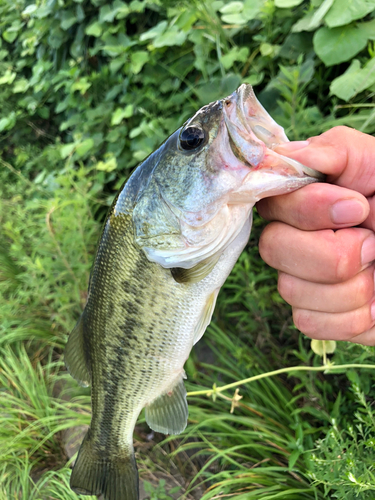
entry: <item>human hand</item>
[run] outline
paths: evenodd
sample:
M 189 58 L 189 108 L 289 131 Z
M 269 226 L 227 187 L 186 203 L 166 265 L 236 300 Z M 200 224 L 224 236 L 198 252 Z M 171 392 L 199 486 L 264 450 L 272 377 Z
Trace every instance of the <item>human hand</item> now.
M 314 339 L 331 340 L 344 340 L 369 345 L 375 345 L 375 295 L 374 291 L 375 227 L 375 138 L 346 127 L 336 127 L 307 141 L 292 142 L 277 148 L 277 152 L 297 160 L 306 165 L 327 174 L 327 184 L 312 184 L 292 193 L 261 200 L 257 205 L 260 215 L 271 222 L 262 233 L 259 245 L 261 257 L 271 266 L 279 270 L 278 288 L 281 295 L 292 306 L 294 322 L 299 330 Z

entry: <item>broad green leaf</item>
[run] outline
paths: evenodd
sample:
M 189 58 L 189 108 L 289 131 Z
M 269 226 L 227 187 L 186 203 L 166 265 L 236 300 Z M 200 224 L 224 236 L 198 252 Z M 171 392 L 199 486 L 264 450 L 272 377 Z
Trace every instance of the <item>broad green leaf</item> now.
M 275 0 L 275 6 L 281 8 L 287 8 L 294 7 L 299 5 L 304 1 L 302 0 Z
M 346 101 L 347 101 L 359 93 L 375 84 L 375 58 L 372 58 L 362 69 L 359 61 L 355 59 L 345 73 L 331 82 L 330 89 L 331 93 Z
M 80 157 L 84 156 L 89 150 L 93 148 L 94 144 L 95 144 L 93 139 L 92 138 L 88 138 L 78 145 L 77 144 L 76 151 L 77 155 Z
M 311 341 L 311 348 L 316 355 L 323 356 L 325 351 L 326 354 L 333 354 L 336 348 L 336 342 L 331 340 L 328 341 L 324 340 L 317 340 L 315 339 Z
M 89 35 L 96 37 L 100 37 L 102 33 L 102 27 L 99 22 L 95 22 L 86 28 L 85 32 L 88 36 Z
M 234 1 L 229 3 L 228 3 L 221 8 L 220 11 L 223 14 L 236 14 L 240 12 L 242 12 L 244 6 L 243 2 L 239 1 Z
M 141 70 L 144 65 L 149 59 L 150 55 L 149 52 L 145 51 L 136 51 L 131 54 L 131 70 L 133 74 L 138 74 Z
M 364 17 L 375 10 L 375 0 L 345 0 L 345 4 L 343 7 L 343 0 L 335 0 L 332 6 L 324 19 L 327 25 L 331 28 L 348 24 L 355 20 L 360 19 Z
M 327 66 L 331 66 L 349 60 L 364 48 L 367 43 L 367 35 L 353 25 L 330 29 L 325 27 L 320 28 L 314 35 L 313 42 L 316 53 L 319 57 Z
M 357 27 L 363 32 L 364 36 L 368 36 L 366 37 L 371 40 L 375 40 L 375 18 L 371 21 L 367 22 L 358 24 Z

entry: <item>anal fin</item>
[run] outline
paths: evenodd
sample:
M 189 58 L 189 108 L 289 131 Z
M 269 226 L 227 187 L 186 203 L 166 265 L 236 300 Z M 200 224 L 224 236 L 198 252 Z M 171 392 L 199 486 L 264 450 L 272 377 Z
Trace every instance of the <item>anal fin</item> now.
M 91 377 L 90 375 L 90 371 L 85 353 L 83 333 L 83 313 L 74 328 L 70 334 L 67 344 L 65 348 L 64 357 L 65 364 L 70 374 L 82 386 L 87 388 L 90 384 Z
M 171 390 L 164 394 L 163 394 L 145 408 L 145 416 L 148 424 L 154 431 L 166 434 L 179 434 L 186 428 L 188 415 L 188 408 L 186 396 L 186 391 L 182 377 L 181 377 L 175 386 L 171 387 Z
M 194 331 L 194 336 L 193 345 L 195 345 L 202 337 L 205 331 L 211 320 L 215 306 L 217 297 L 220 289 L 216 289 L 208 298 L 206 304 L 204 308 L 197 324 Z

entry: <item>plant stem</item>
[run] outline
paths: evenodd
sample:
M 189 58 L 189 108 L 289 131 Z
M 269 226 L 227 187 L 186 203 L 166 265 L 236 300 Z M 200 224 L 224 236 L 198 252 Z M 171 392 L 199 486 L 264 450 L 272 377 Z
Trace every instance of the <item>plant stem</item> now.
M 334 365 L 329 363 L 318 367 L 304 366 L 288 367 L 264 373 L 220 387 L 216 387 L 212 389 L 189 392 L 188 391 L 187 396 L 194 396 L 203 395 L 210 396 L 215 393 L 220 393 L 223 391 L 265 378 L 268 378 L 276 375 L 298 371 L 310 371 L 317 372 L 324 371 L 326 372 L 338 370 L 354 368 L 369 369 L 375 369 L 375 365 L 357 364 Z

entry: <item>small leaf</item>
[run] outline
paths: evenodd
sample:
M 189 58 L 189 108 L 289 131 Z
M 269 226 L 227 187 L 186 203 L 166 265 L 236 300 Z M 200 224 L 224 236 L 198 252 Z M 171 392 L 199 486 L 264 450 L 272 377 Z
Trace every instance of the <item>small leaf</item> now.
M 13 128 L 15 126 L 16 122 L 16 115 L 14 111 L 12 111 L 8 116 L 1 119 L 0 120 L 0 132 L 4 131 L 5 130 L 9 130 Z
M 110 172 L 111 172 L 117 168 L 117 161 L 115 157 L 113 155 L 110 159 L 105 162 L 101 161 L 98 162 L 96 166 L 96 169 L 101 171 Z
M 235 13 L 237 14 L 226 14 L 222 16 L 222 20 L 224 23 L 231 24 L 235 24 L 239 25 L 246 24 L 247 21 L 245 17 L 240 13 Z
M 321 23 L 322 22 L 324 17 L 331 7 L 334 1 L 335 0 L 324 0 L 320 6 L 313 14 L 309 25 L 309 29 L 314 29 L 318 27 Z
M 236 14 L 240 12 L 242 12 L 244 6 L 243 2 L 239 1 L 233 1 L 223 6 L 219 11 L 223 14 Z
M 314 353 L 320 356 L 324 356 L 324 353 L 329 354 L 335 353 L 334 352 L 336 348 L 336 342 L 331 340 L 327 341 L 323 340 L 319 340 L 313 339 L 311 342 L 311 348 Z
M 145 51 L 136 51 L 131 54 L 131 70 L 133 74 L 138 74 L 141 70 L 144 65 L 149 59 L 149 52 Z
M 76 143 L 70 143 L 63 145 L 60 149 L 60 154 L 62 159 L 64 159 L 68 157 L 73 151 L 76 146 Z
M 288 464 L 289 469 L 292 469 L 297 461 L 300 455 L 300 451 L 297 449 L 298 450 L 293 450 L 289 457 Z
M 111 126 L 120 124 L 123 119 L 129 117 L 133 115 L 134 107 L 131 103 L 124 108 L 117 108 L 112 115 L 111 122 Z
M 93 148 L 94 144 L 94 140 L 91 138 L 89 138 L 85 140 L 77 146 L 76 151 L 77 155 L 80 157 L 84 156 L 89 150 Z
M 102 33 L 102 26 L 98 23 L 100 22 L 94 22 L 94 23 L 87 27 L 85 31 L 86 34 L 89 35 L 96 37 L 100 37 L 100 36 Z
M 13 93 L 20 93 L 24 92 L 28 89 L 29 85 L 29 81 L 23 78 L 22 78 L 18 80 L 17 80 L 14 85 L 12 89 Z
M 186 41 L 187 33 L 183 31 L 178 29 L 177 25 L 174 25 L 170 27 L 164 33 L 155 38 L 153 43 L 154 47 L 159 48 L 166 46 L 182 45 Z
M 62 19 L 60 25 L 63 30 L 67 30 L 77 22 L 77 18 L 74 12 L 72 11 L 63 11 L 61 19 Z
M 25 16 L 29 16 L 29 15 L 34 13 L 38 8 L 36 4 L 30 4 L 22 11 L 22 15 Z
M 11 71 L 12 70 L 6 70 L 4 76 L 0 77 L 0 85 L 8 84 L 12 84 L 16 77 L 16 73 Z
M 287 8 L 294 7 L 299 5 L 304 1 L 302 0 L 275 0 L 275 6 L 281 8 Z
M 167 21 L 162 21 L 152 28 L 146 32 L 140 35 L 140 41 L 143 41 L 155 38 L 163 33 L 167 27 L 168 24 Z

